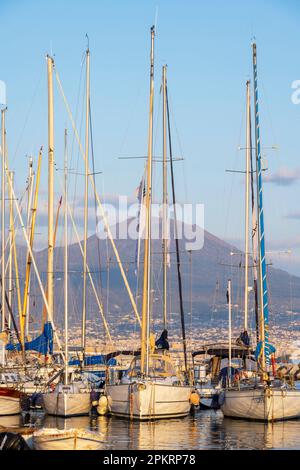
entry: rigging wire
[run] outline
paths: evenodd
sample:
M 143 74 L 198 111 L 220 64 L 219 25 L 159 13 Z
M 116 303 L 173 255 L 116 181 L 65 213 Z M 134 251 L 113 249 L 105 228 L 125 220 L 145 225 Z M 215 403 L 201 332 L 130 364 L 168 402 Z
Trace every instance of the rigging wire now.
M 188 372 L 187 359 L 187 353 L 186 336 L 185 321 L 183 303 L 182 288 L 182 284 L 180 266 L 180 258 L 178 238 L 175 234 L 176 254 L 178 282 L 179 291 L 180 313 L 182 336 L 183 349 L 184 355 L 185 372 L 186 376 Z M 175 188 L 173 168 L 172 156 L 172 143 L 171 138 L 170 117 L 169 108 L 168 93 L 168 89 L 166 86 L 166 95 L 167 117 L 168 136 L 169 142 L 169 148 L 170 162 L 172 185 L 172 193 L 174 209 L 175 209 L 176 205 Z M 177 223 L 176 212 L 174 212 L 174 216 L 175 224 L 174 222 L 175 232 L 177 232 Z
M 102 285 L 101 264 L 100 245 L 100 241 L 98 236 L 97 235 L 98 216 L 97 215 L 97 203 L 95 191 L 94 192 L 94 200 L 95 222 L 96 226 L 97 250 L 98 259 L 99 273 L 99 280 L 98 278 L 101 299 L 103 296 Z M 96 173 L 95 166 L 94 150 L 93 133 L 92 118 L 91 107 L 91 103 L 89 99 L 89 112 L 90 130 L 91 144 L 92 166 L 94 185 L 96 189 L 95 171 Z
M 24 124 L 21 130 L 19 138 L 16 145 L 15 151 L 12 157 L 12 163 L 14 162 L 20 147 L 25 130 L 30 117 L 31 113 L 35 100 L 36 97 L 40 87 L 41 81 L 43 74 L 43 69 L 41 68 L 40 74 L 37 81 L 30 103 L 28 110 L 26 114 Z

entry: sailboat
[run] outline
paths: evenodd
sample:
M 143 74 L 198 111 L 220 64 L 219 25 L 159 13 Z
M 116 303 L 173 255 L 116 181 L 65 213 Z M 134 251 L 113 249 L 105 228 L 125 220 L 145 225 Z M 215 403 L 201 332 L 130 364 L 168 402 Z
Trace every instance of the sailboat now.
M 154 46 L 155 30 L 154 25 L 151 29 L 150 78 L 150 106 L 148 144 L 147 177 L 145 200 L 145 227 L 144 250 L 143 286 L 142 309 L 141 342 L 140 354 L 134 357 L 128 372 L 119 383 L 106 385 L 110 414 L 131 419 L 143 420 L 182 417 L 189 414 L 191 406 L 190 399 L 192 388 L 187 383 L 184 376 L 177 371 L 168 352 L 164 349 L 156 349 L 154 337 L 150 332 L 151 290 L 151 214 L 152 192 L 152 167 L 153 145 L 153 110 L 154 88 Z M 166 67 L 163 71 L 164 110 L 166 113 Z M 166 319 L 166 291 L 164 291 L 164 323 Z M 166 161 L 166 145 L 164 145 L 164 161 Z M 164 274 L 164 286 L 166 286 L 166 274 Z M 166 133 L 164 131 L 164 143 Z M 164 249 L 164 261 L 166 253 Z
M 63 375 L 64 379 L 63 383 L 58 383 L 54 390 L 43 394 L 43 402 L 45 410 L 48 414 L 67 417 L 69 416 L 89 414 L 91 406 L 90 391 L 86 384 L 82 381 L 80 376 L 78 381 L 73 380 L 73 375 L 69 379 L 68 360 L 68 230 L 67 224 L 68 220 L 67 216 L 68 204 L 67 179 L 67 132 L 65 129 L 65 151 L 64 174 L 64 191 L 65 195 L 64 214 L 64 242 L 65 246 L 64 265 L 64 295 L 65 327 L 65 365 Z M 52 96 L 52 79 L 53 61 L 51 57 L 47 57 L 48 67 L 48 83 L 50 96 Z M 53 149 L 50 144 L 53 142 L 52 138 L 53 126 L 52 122 L 53 118 L 53 109 L 51 105 L 49 108 L 49 149 Z M 87 78 L 89 71 L 89 50 L 86 51 L 87 67 Z M 87 114 L 89 106 L 89 95 L 87 91 Z M 49 188 L 49 196 L 51 189 Z
M 300 417 L 300 391 L 276 377 L 271 377 L 270 366 L 271 354 L 275 352 L 274 348 L 269 342 L 269 318 L 266 262 L 263 202 L 262 171 L 261 145 L 260 138 L 259 111 L 257 69 L 257 53 L 256 44 L 252 44 L 253 52 L 254 99 L 255 113 L 256 162 L 257 208 L 257 224 L 258 257 L 257 270 L 259 274 L 259 315 L 258 341 L 255 353 L 258 367 L 258 377 L 251 383 L 240 383 L 232 384 L 229 377 L 229 386 L 219 394 L 219 402 L 223 414 L 228 417 L 265 421 L 266 422 Z M 250 85 L 247 81 L 247 154 L 250 159 L 251 147 L 251 122 L 250 99 Z M 256 263 L 255 256 L 253 256 L 254 266 Z M 229 300 L 229 310 L 231 304 L 231 300 Z M 245 289 L 249 289 L 246 284 Z

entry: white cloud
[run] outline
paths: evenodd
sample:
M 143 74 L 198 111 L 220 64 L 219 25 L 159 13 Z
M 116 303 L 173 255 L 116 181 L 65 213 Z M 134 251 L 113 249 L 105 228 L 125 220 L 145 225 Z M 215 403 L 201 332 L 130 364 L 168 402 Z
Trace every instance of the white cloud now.
M 268 183 L 272 183 L 277 185 L 280 186 L 289 186 L 300 179 L 300 168 L 292 169 L 290 169 L 286 167 L 281 167 L 278 171 L 270 175 L 266 175 L 263 180 Z

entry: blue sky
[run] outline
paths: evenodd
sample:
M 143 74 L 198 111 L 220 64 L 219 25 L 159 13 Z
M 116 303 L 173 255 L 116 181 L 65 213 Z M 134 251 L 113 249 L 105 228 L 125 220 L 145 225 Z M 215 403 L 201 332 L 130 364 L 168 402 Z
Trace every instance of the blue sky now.
M 257 40 L 262 142 L 263 147 L 280 146 L 278 151 L 263 150 L 269 168 L 265 190 L 266 231 L 269 250 L 293 249 L 293 255 L 272 255 L 273 263 L 300 275 L 299 142 L 300 106 L 291 103 L 292 81 L 300 79 L 299 48 L 300 6 L 298 0 L 208 1 L 151 0 L 145 1 L 105 1 L 97 0 L 76 1 L 0 0 L 2 41 L 0 45 L 1 77 L 7 84 L 7 126 L 10 167 L 16 171 L 16 186 L 23 189 L 27 171 L 26 154 L 36 155 L 41 144 L 45 149 L 41 187 L 46 190 L 47 172 L 47 122 L 46 53 L 53 52 L 64 89 L 74 114 L 79 101 L 78 124 L 80 129 L 84 79 L 82 59 L 86 44 L 85 33 L 89 35 L 91 54 L 91 92 L 96 169 L 104 173 L 96 178 L 99 192 L 107 195 L 116 193 L 133 195 L 141 177 L 143 162 L 139 160 L 117 160 L 119 155 L 144 155 L 147 147 L 150 27 L 157 13 L 157 30 L 155 50 L 155 153 L 161 153 L 160 125 L 161 102 L 159 92 L 162 65 L 167 63 L 173 122 L 174 154 L 184 156 L 185 161 L 176 164 L 178 198 L 183 201 L 205 203 L 205 228 L 218 236 L 240 244 L 243 236 L 243 183 L 240 175 L 225 173 L 226 168 L 243 169 L 244 153 L 236 149 L 245 142 L 245 82 L 252 77 L 251 60 L 251 41 L 254 35 Z M 59 168 L 62 164 L 64 126 L 71 127 L 56 87 L 55 103 L 56 161 Z M 157 168 L 154 183 L 159 186 L 161 169 Z M 79 198 L 82 182 L 78 180 L 76 193 Z M 77 148 L 73 153 L 73 163 L 77 161 Z

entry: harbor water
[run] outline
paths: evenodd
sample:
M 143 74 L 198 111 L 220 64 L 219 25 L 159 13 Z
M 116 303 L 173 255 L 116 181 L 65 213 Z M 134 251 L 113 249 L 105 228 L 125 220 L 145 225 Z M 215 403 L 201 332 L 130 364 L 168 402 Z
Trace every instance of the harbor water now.
M 91 430 L 100 434 L 103 441 L 103 450 L 226 450 L 243 449 L 247 450 L 300 449 L 300 419 L 272 423 L 268 424 L 224 418 L 220 411 L 207 410 L 198 412 L 193 416 L 180 419 L 163 420 L 152 422 L 144 422 L 130 421 L 113 417 L 77 417 L 65 419 L 45 415 L 41 412 L 33 412 L 14 416 L 0 417 L 0 426 L 8 427 L 31 426 L 53 428 L 64 430 L 74 428 Z

